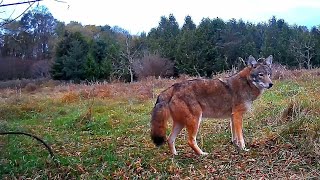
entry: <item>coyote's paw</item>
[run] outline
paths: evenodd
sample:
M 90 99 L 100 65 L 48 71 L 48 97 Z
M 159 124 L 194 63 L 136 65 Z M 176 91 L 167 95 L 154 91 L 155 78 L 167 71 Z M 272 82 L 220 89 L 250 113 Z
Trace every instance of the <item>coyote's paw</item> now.
M 205 156 L 209 154 L 210 153 L 204 152 L 203 152 L 199 155 L 204 156 Z
M 243 147 L 242 150 L 243 151 L 247 152 L 251 150 L 245 147 Z

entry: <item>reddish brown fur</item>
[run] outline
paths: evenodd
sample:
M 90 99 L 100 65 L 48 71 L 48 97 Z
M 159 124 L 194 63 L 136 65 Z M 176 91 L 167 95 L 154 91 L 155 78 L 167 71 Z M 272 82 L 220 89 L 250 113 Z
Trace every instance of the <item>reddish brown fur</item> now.
M 257 69 L 257 66 L 248 66 L 238 73 L 226 79 L 196 79 L 174 84 L 169 88 L 161 93 L 158 97 L 157 102 L 152 112 L 151 129 L 151 137 L 157 145 L 161 145 L 165 141 L 165 137 L 167 125 L 167 119 L 171 116 L 173 123 L 173 129 L 168 139 L 168 143 L 171 151 L 173 154 L 177 154 L 174 145 L 175 139 L 183 127 L 186 127 L 189 136 L 188 143 L 197 154 L 205 154 L 198 146 L 196 142 L 196 137 L 202 117 L 215 118 L 231 118 L 232 141 L 242 149 L 245 149 L 245 147 L 242 130 L 242 119 L 243 115 L 248 109 L 253 100 L 254 100 L 261 94 L 263 90 L 255 85 L 251 75 L 254 69 Z

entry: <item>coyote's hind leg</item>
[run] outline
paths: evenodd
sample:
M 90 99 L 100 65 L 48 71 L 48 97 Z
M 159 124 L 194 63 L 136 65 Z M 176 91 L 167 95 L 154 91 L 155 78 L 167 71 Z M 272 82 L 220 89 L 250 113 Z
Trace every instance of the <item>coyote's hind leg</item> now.
M 202 116 L 200 114 L 199 118 L 195 117 L 186 121 L 189 122 L 186 126 L 187 127 L 188 135 L 188 143 L 191 148 L 197 153 L 195 154 L 202 155 L 207 155 L 208 153 L 202 151 L 197 144 L 196 137 L 199 129 Z

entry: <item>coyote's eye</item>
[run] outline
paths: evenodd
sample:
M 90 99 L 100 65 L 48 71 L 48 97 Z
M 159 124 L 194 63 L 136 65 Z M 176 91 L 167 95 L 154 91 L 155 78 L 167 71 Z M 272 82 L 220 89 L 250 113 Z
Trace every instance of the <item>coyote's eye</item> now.
M 261 77 L 263 77 L 265 75 L 262 73 L 257 74 Z

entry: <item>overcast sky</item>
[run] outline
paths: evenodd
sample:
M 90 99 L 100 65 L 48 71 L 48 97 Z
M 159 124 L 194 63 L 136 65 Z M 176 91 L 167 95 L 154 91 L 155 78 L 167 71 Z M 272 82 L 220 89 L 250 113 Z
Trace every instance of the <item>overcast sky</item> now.
M 71 21 L 77 21 L 83 24 L 119 26 L 127 30 L 132 34 L 137 34 L 143 32 L 149 32 L 152 27 L 157 27 L 161 16 L 167 16 L 172 13 L 181 27 L 183 25 L 185 16 L 190 15 L 197 26 L 203 17 L 215 18 L 218 17 L 226 21 L 232 18 L 239 19 L 255 23 L 268 21 L 273 15 L 278 18 L 282 18 L 291 25 L 295 24 L 302 25 L 309 27 L 320 25 L 320 0 L 192 0 L 163 0 L 159 1 L 153 0 L 115 0 L 111 1 L 97 0 L 62 0 L 68 3 L 60 3 L 54 0 L 44 0 L 38 4 L 46 6 L 56 19 L 67 23 Z M 28 5 L 20 5 L 4 8 L 0 8 L 0 18 L 9 17 L 11 13 L 15 10 L 15 14 L 21 13 Z M 25 1 L 26 0 L 3 0 L 2 4 Z

